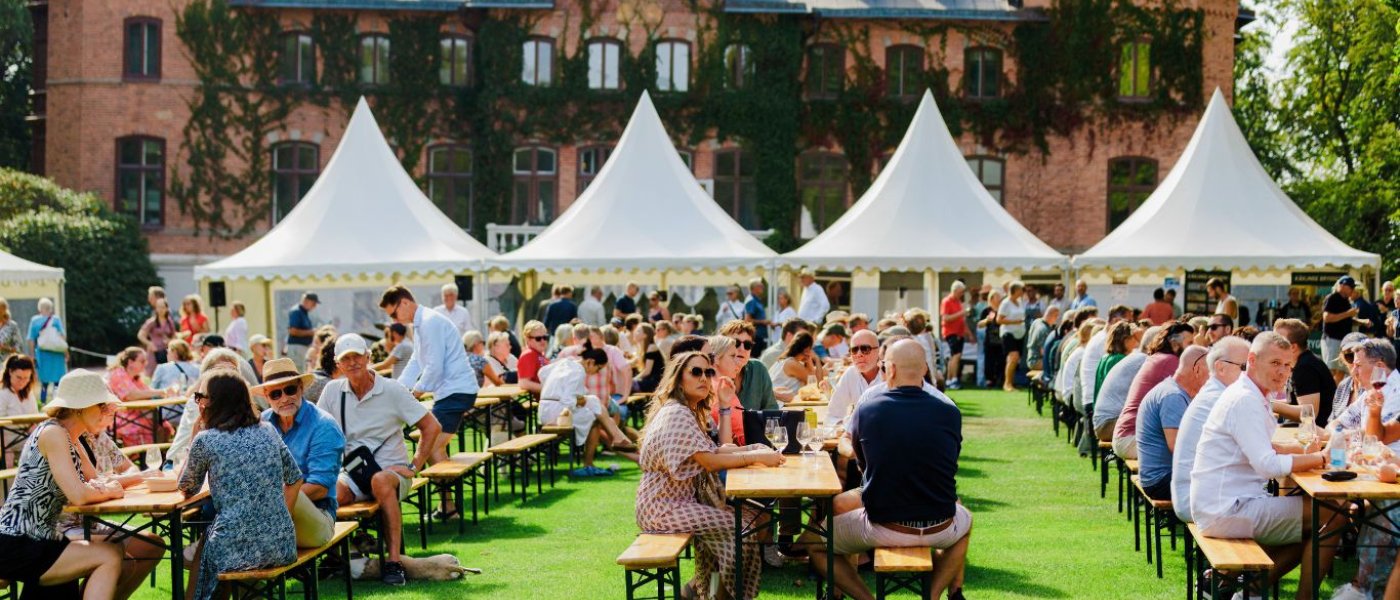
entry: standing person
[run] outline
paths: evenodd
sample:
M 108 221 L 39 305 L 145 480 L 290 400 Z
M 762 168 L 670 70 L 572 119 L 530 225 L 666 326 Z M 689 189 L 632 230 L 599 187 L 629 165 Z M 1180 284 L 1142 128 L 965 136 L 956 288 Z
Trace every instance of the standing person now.
M 1025 296 L 1024 300 L 1025 304 L 1026 323 L 1032 323 L 1043 315 L 1045 307 L 1039 296 L 1039 292 L 1035 285 L 1025 285 L 1024 290 Z
M 911 336 L 925 351 L 925 361 L 927 370 L 933 381 L 938 382 L 942 381 L 943 377 L 938 368 L 939 362 L 938 358 L 939 346 L 934 337 L 931 325 L 931 315 L 920 307 L 907 309 L 903 315 L 904 323 Z
M 296 534 L 291 515 L 303 477 L 294 459 L 271 424 L 262 423 L 254 411 L 248 386 L 234 370 L 215 370 L 202 379 L 197 397 L 202 404 L 200 412 L 205 428 L 192 440 L 187 461 L 179 479 L 179 489 L 188 497 L 198 493 L 207 480 L 211 497 L 217 513 L 196 553 L 197 571 L 190 578 L 187 596 L 199 600 L 213 599 L 228 589 L 217 578 L 223 573 L 286 565 L 296 560 Z
M 577 306 L 572 299 L 573 289 L 570 285 L 559 285 L 559 297 L 549 304 L 544 313 L 544 323 L 548 331 L 554 331 L 560 325 L 569 323 L 578 317 Z
M 106 405 L 119 402 L 106 389 L 99 375 L 89 371 L 78 371 L 63 378 L 53 399 L 44 409 L 50 419 L 39 424 L 25 442 L 17 472 L 0 514 L 0 579 L 24 583 L 29 594 L 32 586 L 54 586 L 85 579 L 82 597 L 86 600 L 126 599 L 139 585 L 126 589 L 118 588 L 123 572 L 123 554 L 120 546 L 105 542 L 71 541 L 59 533 L 58 524 L 65 504 L 88 505 L 123 497 L 124 493 L 120 483 L 90 483 L 81 476 L 82 461 L 77 440 L 85 433 L 100 432 Z
M 19 324 L 14 321 L 11 315 L 8 301 L 0 297 L 0 364 L 2 364 L 8 356 L 24 352 L 22 335 Z
M 182 299 L 180 326 L 177 337 L 192 342 L 196 336 L 207 334 L 210 330 L 208 317 L 203 312 L 201 298 L 196 294 L 191 294 Z
M 1033 322 L 1028 331 L 1026 339 L 1026 353 L 1028 370 L 1044 370 L 1044 359 L 1046 342 L 1059 325 L 1060 309 L 1053 305 L 1046 308 L 1044 314 Z
M 1340 349 L 1341 341 L 1357 322 L 1358 309 L 1350 300 L 1357 283 L 1349 274 L 1339 278 L 1332 291 L 1323 301 L 1322 335 L 1321 342 L 1323 359 L 1333 374 L 1334 381 L 1339 381 L 1346 374 L 1340 360 Z
M 1229 316 L 1232 322 L 1240 322 L 1238 300 L 1228 292 L 1225 282 L 1218 278 L 1212 278 L 1207 281 L 1206 287 L 1209 299 L 1218 301 L 1212 314 L 1221 314 Z
M 743 319 L 744 311 L 744 304 L 740 297 L 740 289 L 736 286 L 729 286 L 726 290 L 726 295 L 725 300 L 721 302 L 715 317 L 715 323 L 716 327 L 721 327 L 730 321 Z
M 1365 323 L 1358 329 L 1374 337 L 1382 337 L 1386 335 L 1384 323 L 1385 313 L 1381 312 L 1376 305 L 1367 299 L 1367 289 L 1363 284 L 1354 287 L 1351 299 L 1353 303 L 1358 309 L 1358 322 Z
M 1381 291 L 1381 296 L 1376 302 L 1376 306 L 1382 314 L 1386 314 L 1398 308 L 1395 296 L 1395 284 L 1391 281 L 1386 281 L 1382 284 Z
M 1159 287 L 1153 291 L 1153 301 L 1148 304 L 1142 311 L 1142 317 L 1150 321 L 1155 326 L 1159 326 L 1173 319 L 1174 308 L 1166 301 L 1166 294 L 1164 289 Z
M 301 374 L 292 360 L 280 357 L 268 363 L 262 377 L 264 383 L 252 388 L 252 393 L 266 398 L 270 408 L 262 412 L 261 419 L 275 428 L 296 462 L 302 478 L 291 512 L 298 548 L 315 548 L 327 544 L 333 535 L 337 505 L 334 490 L 341 466 L 345 442 L 343 434 L 333 418 L 302 397 L 303 393 L 312 380 L 312 374 Z
M 1070 309 L 1075 310 L 1086 307 L 1097 307 L 1097 301 L 1088 294 L 1087 283 L 1084 279 L 1076 280 L 1075 287 L 1075 295 L 1070 304 Z
M 156 301 L 156 305 L 151 317 L 147 319 L 137 333 L 137 337 L 149 355 L 149 364 L 151 368 L 146 374 L 152 374 L 156 365 L 163 364 L 168 361 L 168 345 L 171 339 L 176 339 L 179 332 L 179 327 L 171 314 L 166 300 L 161 299 Z
M 443 432 L 430 447 L 432 464 L 448 460 L 445 447 L 459 430 L 465 414 L 473 407 L 479 387 L 475 372 L 468 362 L 461 338 L 452 322 L 440 313 L 419 306 L 408 289 L 399 284 L 385 290 L 378 305 L 396 322 L 413 328 L 414 336 L 412 340 L 413 354 L 405 368 L 396 380 L 411 391 L 414 398 L 421 399 L 426 393 L 434 396 L 432 413 Z M 446 495 L 438 515 L 443 521 L 456 514 L 457 510 L 450 496 Z
M 966 287 L 963 281 L 957 279 L 952 285 L 950 292 L 942 301 L 940 307 L 940 317 L 942 325 L 942 335 L 949 348 L 949 357 L 947 365 L 947 375 L 948 387 L 955 390 L 961 388 L 961 365 L 964 343 L 969 335 L 967 321 L 969 312 L 962 302 Z M 1064 287 L 1060 286 L 1061 293 Z
M 381 580 L 388 585 L 401 586 L 406 583 L 406 572 L 401 562 L 402 514 L 400 503 L 410 492 L 413 477 L 428 463 L 430 451 L 438 447 L 437 438 L 443 430 L 434 416 L 399 382 L 381 376 L 368 369 L 368 344 L 358 334 L 343 334 L 334 345 L 337 365 L 345 377 L 327 382 L 317 406 L 335 419 L 345 437 L 347 454 L 365 447 L 372 455 L 381 469 L 371 475 L 368 482 L 358 481 L 342 469 L 336 485 L 336 503 L 342 505 L 373 498 L 380 507 L 387 559 L 382 568 Z M 405 426 L 416 426 L 422 435 L 415 455 L 410 459 L 403 439 Z
M 225 346 L 244 356 L 249 356 L 248 326 L 246 318 L 246 307 L 242 301 L 233 301 L 230 306 L 230 313 L 232 320 L 224 332 Z
M 672 316 L 669 310 L 662 300 L 662 295 L 660 291 L 654 290 L 647 294 L 648 305 L 647 314 L 648 321 L 652 322 L 667 321 L 672 321 Z
M 39 413 L 38 400 L 38 381 L 35 375 L 35 366 L 33 360 L 22 354 L 11 354 L 2 365 L 3 373 L 0 377 L 0 419 L 11 416 L 34 414 Z M 0 462 L 9 465 L 16 465 L 20 458 L 20 448 L 4 450 L 7 454 Z
M 755 327 L 754 348 L 750 354 L 761 356 L 768 346 L 772 322 L 767 319 L 766 309 L 763 299 L 765 295 L 765 288 L 763 280 L 759 278 L 753 278 L 748 282 L 749 294 L 745 300 L 743 318 Z
M 1004 356 L 997 313 L 998 308 L 1002 303 L 1002 294 L 998 291 L 993 291 L 989 294 L 987 305 L 979 313 L 979 320 L 977 324 L 979 344 L 979 353 L 977 375 L 979 387 L 991 387 L 997 384 L 1004 370 Z
M 315 327 L 309 313 L 316 308 L 320 303 L 318 294 L 308 291 L 303 294 L 297 306 L 293 307 L 288 314 L 288 331 L 282 355 L 292 358 L 295 363 L 300 365 L 305 363 L 315 332 Z
M 1194 522 L 1190 508 L 1191 489 L 1192 485 L 1191 475 L 1201 434 L 1207 419 L 1223 393 L 1241 377 L 1247 363 L 1250 346 L 1248 342 L 1232 336 L 1211 347 L 1206 359 L 1206 366 L 1210 374 L 1209 379 L 1195 395 L 1181 418 L 1173 449 L 1171 479 L 1171 497 L 1176 515 L 1185 523 Z
M 1005 358 L 1003 391 L 1015 392 L 1015 376 L 1025 349 L 1025 337 L 1027 333 L 1026 321 L 1027 317 L 1024 296 L 1024 283 L 1014 280 L 1009 286 L 1009 295 L 1000 305 L 997 312 L 997 322 L 1000 326 L 1001 343 Z
M 778 311 L 772 320 L 774 330 L 780 329 L 782 325 L 791 320 L 798 318 L 797 312 L 792 305 L 792 300 L 790 294 L 784 290 L 779 290 L 776 295 Z
M 249 346 L 251 358 L 249 362 L 255 374 L 255 378 L 259 384 L 262 370 L 267 361 L 272 359 L 273 355 L 272 340 L 261 334 L 254 334 L 249 341 Z
M 609 322 L 603 304 L 604 294 L 601 286 L 595 285 L 589 289 L 589 294 L 578 308 L 578 317 L 583 323 L 595 327 L 601 327 Z
M 474 327 L 474 321 L 468 307 L 459 302 L 459 287 L 454 283 L 449 283 L 441 286 L 440 293 L 442 303 L 432 309 L 448 318 L 458 331 L 458 338 Z
M 626 289 L 625 294 L 618 298 L 614 305 L 613 316 L 616 318 L 621 318 L 625 319 L 629 315 L 638 313 L 638 302 L 640 298 L 640 288 L 637 283 L 630 281 L 626 285 Z
M 1063 314 L 1072 309 L 1069 302 L 1065 297 L 1065 286 L 1061 283 L 1056 283 L 1053 287 L 1051 297 L 1044 302 L 1047 309 L 1051 306 L 1057 306 Z
M 1184 351 L 1173 376 L 1162 381 L 1148 393 L 1139 406 L 1136 429 L 1140 464 L 1140 481 L 1146 495 L 1154 500 L 1171 500 L 1174 453 L 1181 449 L 1179 434 L 1187 407 L 1208 379 L 1209 373 L 1205 363 L 1208 352 L 1206 348 L 1192 345 Z
M 1308 303 L 1302 299 L 1302 290 L 1297 287 L 1290 287 L 1288 291 L 1288 302 L 1280 309 L 1279 314 L 1281 318 L 1297 319 L 1312 326 L 1312 310 Z
M 822 286 L 816 282 L 814 272 L 805 269 L 800 272 L 799 277 L 803 291 L 800 304 L 797 312 L 797 316 L 809 322 L 819 325 L 825 323 L 825 314 L 831 310 L 830 302 Z

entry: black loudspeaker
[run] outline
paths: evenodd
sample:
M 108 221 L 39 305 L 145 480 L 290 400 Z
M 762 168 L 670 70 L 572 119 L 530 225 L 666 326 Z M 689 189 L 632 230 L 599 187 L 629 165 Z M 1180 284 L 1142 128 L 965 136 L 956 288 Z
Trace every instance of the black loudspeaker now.
M 226 306 L 226 291 L 224 282 L 219 281 L 209 283 L 209 296 L 208 300 L 210 308 L 218 308 Z
M 459 275 L 455 277 L 455 284 L 458 288 L 459 292 L 459 299 L 464 302 L 469 302 L 473 300 L 473 276 L 469 275 Z

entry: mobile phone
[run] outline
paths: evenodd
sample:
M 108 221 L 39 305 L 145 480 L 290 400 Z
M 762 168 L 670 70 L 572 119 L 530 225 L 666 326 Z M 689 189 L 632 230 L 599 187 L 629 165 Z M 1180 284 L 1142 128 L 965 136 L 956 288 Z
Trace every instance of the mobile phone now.
M 1357 473 L 1350 471 L 1330 471 L 1325 473 L 1321 477 L 1325 480 L 1335 482 L 1347 481 L 1355 479 L 1357 477 Z

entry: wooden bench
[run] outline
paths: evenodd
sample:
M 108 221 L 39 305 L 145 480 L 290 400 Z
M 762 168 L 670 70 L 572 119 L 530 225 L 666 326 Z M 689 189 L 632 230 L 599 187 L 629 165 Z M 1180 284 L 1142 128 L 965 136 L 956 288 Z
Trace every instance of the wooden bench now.
M 874 561 L 874 570 L 876 574 L 876 596 L 878 600 L 883 600 L 890 594 L 903 590 L 914 592 L 921 598 L 928 597 L 929 577 L 933 571 L 932 556 L 932 549 L 928 547 L 904 547 L 888 548 L 882 547 L 875 550 Z
M 152 468 L 158 469 L 161 465 L 152 466 L 145 464 L 145 454 L 149 449 L 154 448 L 160 451 L 163 457 L 171 446 L 171 443 L 153 443 L 149 444 L 140 444 L 121 448 L 121 451 L 125 456 L 143 469 Z
M 1163 559 L 1161 541 L 1164 529 L 1171 538 L 1171 549 L 1176 550 L 1176 527 L 1179 522 L 1174 511 L 1173 503 L 1169 500 L 1160 500 L 1149 497 L 1142 484 L 1139 476 L 1135 475 L 1131 477 L 1136 491 L 1136 501 L 1134 525 L 1136 546 L 1138 522 L 1136 515 L 1139 506 L 1144 516 L 1142 531 L 1146 539 L 1146 557 L 1149 564 L 1154 564 L 1154 544 L 1155 546 L 1155 562 L 1158 579 L 1163 578 Z
M 1028 399 L 1028 405 L 1035 405 L 1038 414 L 1042 414 L 1042 404 L 1043 406 L 1042 393 L 1043 388 L 1040 383 L 1040 379 L 1043 371 L 1039 370 L 1031 370 L 1026 373 L 1029 383 L 1027 387 Z
M 489 515 L 490 467 L 482 467 L 491 461 L 491 453 L 470 453 L 464 452 L 453 455 L 446 461 L 435 464 L 420 472 L 420 476 L 428 480 L 427 497 L 430 508 L 434 491 L 445 493 L 450 489 L 454 494 L 458 513 L 464 509 L 464 487 L 470 486 L 472 493 L 472 524 L 478 523 L 478 508 L 479 484 L 485 483 L 487 492 L 486 510 Z M 464 533 L 464 519 L 458 516 L 459 534 Z M 431 518 L 425 522 L 431 534 Z
M 505 462 L 508 467 L 512 496 L 515 492 L 517 468 L 521 470 L 524 476 L 521 482 L 521 502 L 528 499 L 528 487 L 531 465 L 535 470 L 538 494 L 543 494 L 542 480 L 545 463 L 550 462 L 544 454 L 557 444 L 558 436 L 551 433 L 538 433 L 513 438 L 503 443 L 491 447 L 487 450 L 496 458 Z M 548 470 L 552 488 L 555 484 L 555 468 L 551 462 Z M 499 480 L 492 491 L 499 497 Z
M 337 521 L 354 521 L 364 528 L 373 530 L 377 533 L 378 553 L 382 563 L 385 555 L 385 525 L 378 502 L 371 499 L 338 506 L 336 514 Z M 429 480 L 423 477 L 417 477 L 412 480 L 409 492 L 403 502 L 417 509 L 419 520 L 420 546 L 426 550 L 427 542 L 426 521 L 430 518 L 427 512 L 428 504 L 426 490 Z M 401 525 L 405 519 L 401 519 Z
M 637 598 L 636 594 L 642 587 L 654 582 L 657 590 L 656 599 L 661 600 L 667 598 L 668 583 L 671 590 L 675 590 L 675 598 L 679 598 L 680 576 L 678 565 L 680 555 L 690 542 L 692 535 L 687 533 L 669 534 L 650 534 L 642 533 L 633 542 L 615 561 L 624 568 L 626 584 L 626 599 L 631 600 Z
M 1210 598 L 1218 598 L 1221 591 L 1221 584 L 1225 573 L 1242 575 L 1246 598 L 1250 598 L 1248 590 L 1253 583 L 1262 582 L 1265 588 L 1259 598 L 1268 598 L 1271 590 L 1270 573 L 1275 565 L 1264 549 L 1251 539 L 1229 539 L 1209 537 L 1203 535 L 1196 524 L 1190 522 L 1187 526 L 1188 533 L 1184 538 L 1187 584 L 1187 596 L 1194 598 L 1194 580 L 1203 565 L 1196 564 L 1197 546 L 1212 574 L 1209 578 Z M 1203 580 L 1200 584 L 1200 591 L 1205 593 L 1207 585 Z
M 581 460 L 581 453 L 582 449 L 575 443 L 574 431 L 571 426 L 552 425 L 541 425 L 540 432 L 546 434 L 552 434 L 558 436 L 558 442 L 554 447 L 556 454 L 558 445 L 563 444 L 567 444 L 569 449 L 569 470 L 572 471 Z
M 284 566 L 253 570 L 221 573 L 218 580 L 228 583 L 232 588 L 232 598 L 285 598 L 286 579 L 290 577 L 302 583 L 305 598 L 317 598 L 319 577 L 317 571 L 318 560 L 334 548 L 339 547 L 343 576 L 345 580 L 347 600 L 353 597 L 352 580 L 349 570 L 350 560 L 348 539 L 350 534 L 357 529 L 358 524 L 353 522 L 336 522 L 334 526 L 334 534 L 327 544 L 314 548 L 299 548 L 295 562 Z
M 1138 473 L 1138 461 L 1134 460 L 1129 460 L 1115 454 L 1114 458 L 1117 470 L 1118 478 L 1118 503 L 1119 513 L 1123 512 L 1125 498 L 1132 499 L 1126 495 L 1130 492 L 1127 487 L 1130 476 Z M 1133 518 L 1130 513 L 1126 517 L 1130 522 Z

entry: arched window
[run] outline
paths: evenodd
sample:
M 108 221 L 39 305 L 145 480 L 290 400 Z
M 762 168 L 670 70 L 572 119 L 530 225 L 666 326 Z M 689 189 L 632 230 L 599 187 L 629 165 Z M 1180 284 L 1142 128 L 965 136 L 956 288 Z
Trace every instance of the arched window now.
M 133 217 L 143 227 L 151 228 L 163 226 L 164 194 L 165 142 L 160 138 L 139 135 L 119 138 L 117 142 L 116 197 L 115 208 L 117 212 Z
M 439 72 L 441 85 L 455 87 L 466 87 L 471 85 L 471 75 L 472 47 L 470 38 L 459 35 L 447 35 L 440 40 L 440 50 L 441 56 Z
M 747 229 L 754 230 L 761 228 L 757 210 L 757 192 L 755 180 L 755 165 L 751 153 L 738 149 L 732 149 L 715 152 L 714 183 L 714 199 L 724 209 L 741 225 Z
M 1120 58 L 1118 68 L 1119 89 L 1118 93 L 1120 100 L 1133 101 L 1141 101 L 1151 99 L 1151 76 L 1152 68 L 1150 58 L 1150 51 L 1151 43 L 1144 38 L 1124 44 L 1120 49 Z
M 1108 173 L 1107 198 L 1108 228 L 1110 232 L 1127 219 L 1155 189 L 1157 185 L 1158 162 L 1154 159 L 1143 157 L 1120 157 L 1109 160 Z
M 841 45 L 826 43 L 810 46 L 807 53 L 806 89 L 807 97 L 815 99 L 833 99 L 844 89 L 845 69 L 845 52 Z
M 684 92 L 688 90 L 690 58 L 690 43 L 680 40 L 663 40 L 656 43 L 656 54 L 657 90 L 663 92 Z
M 1002 67 L 1002 52 L 998 49 L 986 47 L 974 47 L 966 50 L 964 64 L 964 88 L 966 97 L 973 99 L 982 99 L 999 97 L 1001 89 Z
M 273 183 L 272 216 L 274 225 L 287 215 L 314 184 L 320 172 L 319 147 L 313 143 L 295 141 L 276 144 L 272 147 L 272 167 Z
M 732 89 L 743 89 L 749 85 L 753 78 L 755 69 L 749 46 L 744 44 L 730 44 L 725 50 L 726 85 Z
M 914 98 L 920 95 L 924 84 L 923 69 L 924 49 L 918 46 L 908 45 L 895 45 L 888 47 L 886 65 L 888 92 L 891 97 L 906 99 Z
M 621 44 L 618 40 L 611 38 L 598 38 L 588 42 L 587 48 L 589 65 L 588 80 L 590 89 L 599 90 L 620 90 L 620 78 L 619 74 L 621 50 Z
M 843 154 L 826 151 L 808 151 L 799 157 L 799 193 L 803 208 L 817 233 L 823 231 L 838 219 L 847 208 L 848 164 Z
M 526 40 L 522 45 L 522 80 L 525 84 L 546 87 L 552 84 L 553 63 L 554 55 L 554 39 L 545 37 L 537 37 Z
M 360 42 L 359 83 L 367 85 L 383 85 L 390 82 L 390 41 L 387 36 L 380 34 L 368 34 L 361 37 Z
M 979 156 L 975 155 L 966 157 L 967 164 L 993 198 L 1004 205 L 1005 170 L 1005 160 L 991 156 Z
M 473 156 L 469 147 L 461 144 L 439 144 L 428 148 L 428 195 L 443 213 L 464 229 L 472 229 L 474 215 L 473 192 Z
M 512 222 L 516 224 L 533 224 L 546 225 L 554 219 L 557 203 L 557 154 L 555 150 L 540 146 L 524 146 L 516 149 L 513 156 L 514 185 L 512 203 Z
M 581 194 L 601 170 L 608 159 L 612 150 L 612 146 L 604 145 L 581 147 L 578 151 L 577 166 L 578 164 L 577 193 Z
M 158 81 L 161 76 L 161 20 L 153 17 L 129 17 L 124 22 L 123 80 L 128 81 Z
M 295 86 L 314 86 L 316 69 L 314 42 L 310 34 L 303 32 L 284 32 L 281 38 L 279 64 L 279 82 L 284 85 Z

